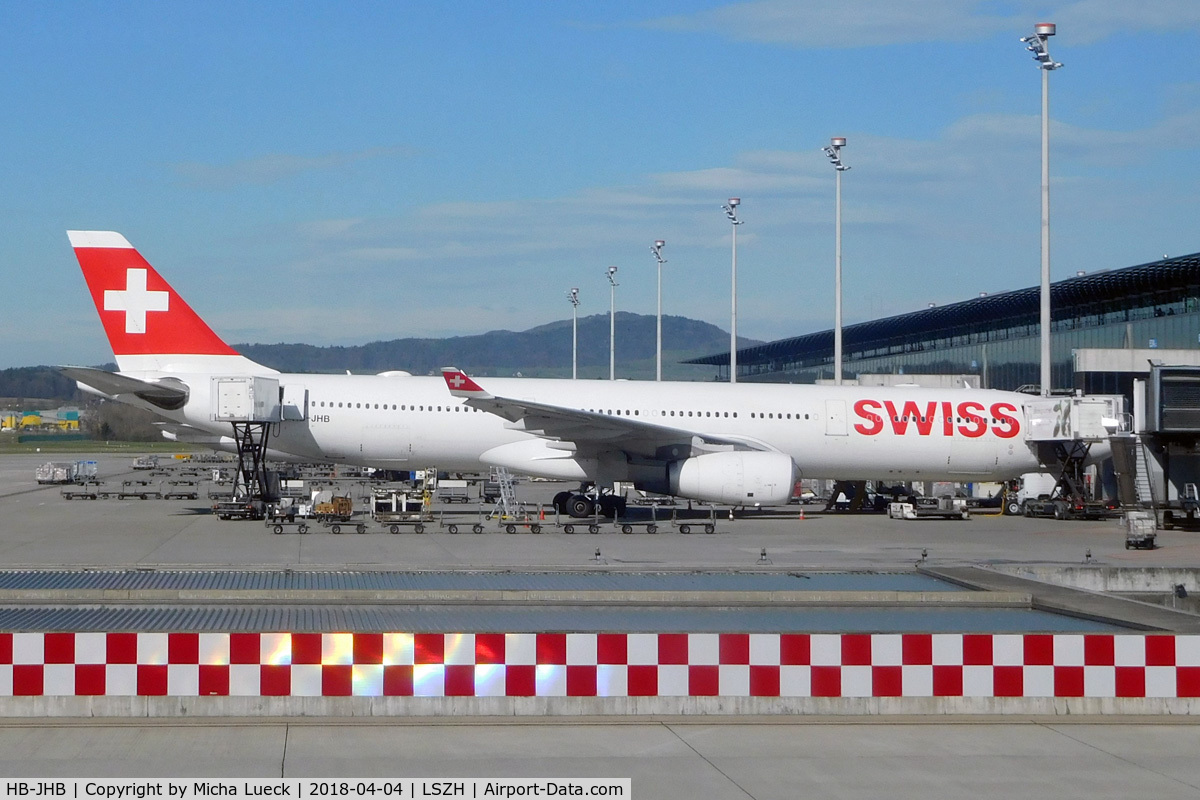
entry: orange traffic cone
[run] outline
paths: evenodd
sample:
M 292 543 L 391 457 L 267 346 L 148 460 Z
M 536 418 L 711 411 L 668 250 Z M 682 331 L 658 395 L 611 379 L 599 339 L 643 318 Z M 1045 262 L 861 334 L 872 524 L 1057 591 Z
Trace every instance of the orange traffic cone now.
M 801 521 L 805 520 L 805 513 L 803 508 L 802 508 L 799 513 L 799 520 Z
M 544 521 L 545 519 L 545 510 L 543 506 L 539 506 L 539 520 Z

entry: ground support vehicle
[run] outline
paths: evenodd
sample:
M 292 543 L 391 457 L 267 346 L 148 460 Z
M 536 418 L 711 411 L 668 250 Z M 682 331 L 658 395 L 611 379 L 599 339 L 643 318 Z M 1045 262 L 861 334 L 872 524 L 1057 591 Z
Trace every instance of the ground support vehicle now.
M 671 496 L 652 493 L 639 490 L 636 490 L 632 498 L 628 502 L 633 505 L 657 507 L 676 505 L 676 499 Z
M 1052 518 L 1060 520 L 1078 519 L 1095 520 L 1110 518 L 1114 510 L 1106 503 L 1101 501 L 1086 501 L 1079 497 L 1069 498 L 1058 497 L 1051 499 L 1026 500 L 1021 508 L 1025 517 Z
M 1145 511 L 1125 511 L 1123 522 L 1125 529 L 1125 549 L 1156 549 L 1156 521 L 1153 512 Z
M 152 470 L 158 467 L 158 455 L 140 456 L 132 463 L 132 469 L 137 470 Z
M 160 484 L 147 481 L 131 481 L 123 481 L 121 490 L 116 495 L 118 499 L 124 499 L 135 498 L 144 500 L 152 498 L 156 499 L 162 499 L 163 495 Z
M 1186 483 L 1179 497 L 1178 509 L 1169 508 L 1163 511 L 1163 528 L 1168 530 L 1178 527 L 1189 529 L 1194 529 L 1200 517 L 1200 492 L 1195 483 Z M 1181 516 L 1176 512 L 1183 512 Z
M 48 462 L 39 466 L 35 470 L 35 478 L 38 484 L 58 484 L 90 482 L 95 482 L 98 470 L 97 461 L 78 461 L 76 462 Z
M 87 482 L 83 483 L 65 486 L 60 492 L 61 496 L 65 499 L 81 499 L 94 500 L 100 497 L 108 497 L 108 492 L 101 489 L 102 484 L 99 482 Z
M 461 479 L 439 479 L 435 493 L 436 501 L 448 504 L 455 503 L 469 503 L 472 499 L 469 492 L 469 484 L 467 480 Z
M 217 500 L 213 505 L 212 510 L 221 520 L 261 520 L 265 518 L 267 511 L 266 503 L 260 499 L 256 499 L 245 497 L 233 497 L 226 495 L 225 499 Z
M 948 496 L 943 496 L 934 499 L 934 503 L 922 502 L 916 498 L 910 498 L 906 501 L 890 503 L 888 507 L 888 517 L 894 519 L 913 520 L 927 518 L 936 518 L 970 520 L 970 511 L 964 499 Z

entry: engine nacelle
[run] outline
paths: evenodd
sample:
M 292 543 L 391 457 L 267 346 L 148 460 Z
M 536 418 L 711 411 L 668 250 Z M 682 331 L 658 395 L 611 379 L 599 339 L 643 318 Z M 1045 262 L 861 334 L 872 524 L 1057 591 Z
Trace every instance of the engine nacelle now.
M 796 471 L 790 455 L 774 452 L 742 452 L 738 451 L 706 454 L 671 463 L 668 467 L 670 494 L 714 503 L 737 505 L 782 505 L 788 502 L 792 493 Z

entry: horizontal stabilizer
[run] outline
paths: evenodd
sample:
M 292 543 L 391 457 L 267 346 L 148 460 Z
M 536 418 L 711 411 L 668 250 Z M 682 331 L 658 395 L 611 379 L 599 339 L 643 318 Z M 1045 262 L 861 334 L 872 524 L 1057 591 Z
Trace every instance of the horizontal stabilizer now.
M 206 445 L 213 447 L 223 446 L 231 449 L 235 448 L 236 443 L 233 438 L 216 434 L 185 424 L 170 422 L 156 422 L 155 424 L 165 438 L 173 441 Z
M 148 381 L 91 367 L 64 366 L 59 368 L 63 374 L 90 388 L 109 396 L 132 395 L 163 409 L 172 410 L 180 408 L 186 403 L 189 393 L 188 386 L 181 380 L 168 377 L 152 381 Z

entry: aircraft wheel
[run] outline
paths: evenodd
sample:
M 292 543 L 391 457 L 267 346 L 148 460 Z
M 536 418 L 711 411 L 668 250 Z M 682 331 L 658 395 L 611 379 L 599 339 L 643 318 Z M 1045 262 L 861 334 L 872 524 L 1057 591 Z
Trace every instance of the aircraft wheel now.
M 282 525 L 277 524 L 273 526 L 273 533 L 278 534 L 283 534 L 284 529 Z
M 458 526 L 455 524 L 451 524 L 446 528 L 450 534 L 458 534 Z
M 1019 515 L 1022 510 L 1021 504 L 1015 500 L 1009 500 L 1005 506 L 1005 512 L 1009 515 Z
M 482 534 L 484 530 L 482 524 L 475 524 L 472 528 L 472 532 L 476 534 Z
M 574 525 L 568 524 L 563 526 L 564 533 L 569 534 L 573 534 L 575 531 Z
M 620 531 L 624 534 L 633 534 L 633 527 L 627 524 L 622 526 Z
M 691 534 L 691 529 L 690 525 L 686 524 L 679 525 L 679 532 L 682 534 Z
M 588 526 L 588 532 L 591 534 L 598 534 L 600 530 L 599 525 L 593 524 Z
M 425 531 L 425 526 L 421 523 L 415 524 L 413 529 L 415 533 L 419 534 L 423 534 Z
M 568 513 L 568 504 L 573 494 L 567 490 L 556 494 L 551 502 L 553 507 L 559 514 Z
M 584 495 L 572 495 L 568 502 L 567 509 L 570 516 L 576 518 L 585 518 L 592 515 L 595 507 L 592 501 Z

